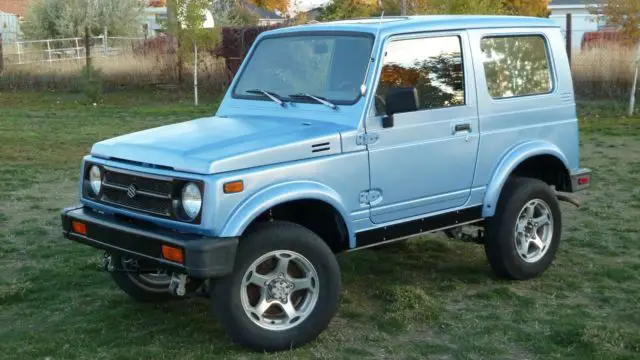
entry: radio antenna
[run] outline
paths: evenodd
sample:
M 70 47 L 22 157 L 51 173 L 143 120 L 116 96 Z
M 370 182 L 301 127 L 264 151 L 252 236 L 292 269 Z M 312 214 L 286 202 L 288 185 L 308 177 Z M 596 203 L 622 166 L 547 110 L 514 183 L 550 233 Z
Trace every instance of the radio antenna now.
M 360 89 L 361 95 L 361 96 L 365 96 L 367 91 L 366 82 L 368 78 L 368 74 L 370 67 L 370 66 L 374 59 L 374 54 L 375 48 L 373 45 L 372 48 L 369 61 L 368 62 L 365 74 L 365 77 L 362 84 Z M 384 16 L 384 12 L 383 10 L 379 19 L 379 27 L 378 27 L 374 41 L 378 40 L 380 34 L 382 22 Z

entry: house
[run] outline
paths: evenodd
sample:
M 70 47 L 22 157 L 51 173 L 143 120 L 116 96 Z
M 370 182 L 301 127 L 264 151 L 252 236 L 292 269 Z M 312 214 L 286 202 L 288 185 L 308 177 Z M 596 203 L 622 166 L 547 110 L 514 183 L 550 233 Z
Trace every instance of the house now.
M 0 12 L 11 14 L 17 16 L 19 20 L 23 18 L 26 14 L 28 9 L 28 5 L 31 0 L 0 0 Z
M 27 12 L 28 6 L 30 0 L 0 0 L 0 34 L 2 34 L 2 40 L 6 42 L 12 42 L 17 40 L 21 37 L 20 22 L 23 19 Z
M 309 10 L 299 12 L 296 16 L 302 18 L 305 22 L 310 23 L 317 22 L 318 17 L 322 14 L 323 7 L 313 7 L 315 8 L 307 9 Z
M 19 39 L 21 33 L 20 30 L 20 24 L 18 16 L 13 14 L 5 13 L 0 11 L 0 33 L 2 36 L 2 41 L 7 42 L 13 42 Z
M 576 50 L 580 49 L 582 40 L 585 33 L 599 30 L 604 25 L 602 21 L 598 16 L 591 13 L 591 9 L 598 7 L 599 3 L 597 0 L 592 0 L 588 1 L 582 0 L 552 0 L 549 6 L 551 13 L 550 18 L 558 23 L 562 28 L 566 32 L 567 18 L 567 14 L 572 14 L 572 45 Z
M 257 6 L 247 1 L 242 1 L 242 6 L 248 11 L 258 17 L 258 25 L 263 26 L 268 26 L 280 24 L 284 23 L 286 20 L 286 18 L 273 11 L 268 10 L 264 8 Z
M 166 23 L 168 19 L 167 8 L 165 7 L 147 7 L 143 9 L 143 17 L 142 22 L 146 37 L 154 37 L 163 31 L 163 27 Z M 213 15 L 210 10 L 205 10 L 203 14 L 203 28 L 213 28 L 215 24 Z

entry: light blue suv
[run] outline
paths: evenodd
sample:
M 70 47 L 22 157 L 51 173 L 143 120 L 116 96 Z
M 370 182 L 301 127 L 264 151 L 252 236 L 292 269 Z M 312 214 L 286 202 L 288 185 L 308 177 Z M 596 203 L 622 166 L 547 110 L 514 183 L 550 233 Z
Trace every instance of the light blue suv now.
M 326 327 L 338 309 L 341 281 L 335 254 L 380 245 L 429 232 L 444 231 L 452 238 L 481 243 L 497 276 L 515 279 L 529 279 L 549 268 L 560 242 L 562 226 L 559 200 L 577 203 L 570 194 L 590 186 L 590 171 L 579 167 L 579 137 L 571 73 L 560 29 L 550 20 L 524 17 L 434 16 L 353 20 L 284 28 L 260 34 L 232 83 L 215 116 L 129 134 L 96 143 L 81 166 L 81 205 L 62 211 L 63 231 L 68 239 L 105 250 L 104 265 L 120 288 L 137 300 L 158 302 L 201 293 L 211 297 L 215 315 L 234 341 L 262 352 L 288 349 L 314 340 Z

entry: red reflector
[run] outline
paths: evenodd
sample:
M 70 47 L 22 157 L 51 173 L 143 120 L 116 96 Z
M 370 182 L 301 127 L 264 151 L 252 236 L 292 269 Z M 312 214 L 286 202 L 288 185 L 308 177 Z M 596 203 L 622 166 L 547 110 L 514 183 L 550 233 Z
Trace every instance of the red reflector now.
M 184 263 L 184 259 L 182 249 L 171 247 L 166 245 L 162 245 L 162 253 L 164 258 L 168 260 L 182 264 Z
M 87 231 L 86 224 L 76 221 L 72 221 L 72 228 L 73 232 L 84 235 L 87 235 Z
M 584 185 L 589 184 L 590 179 L 588 178 L 590 177 L 579 177 L 578 180 L 578 185 Z

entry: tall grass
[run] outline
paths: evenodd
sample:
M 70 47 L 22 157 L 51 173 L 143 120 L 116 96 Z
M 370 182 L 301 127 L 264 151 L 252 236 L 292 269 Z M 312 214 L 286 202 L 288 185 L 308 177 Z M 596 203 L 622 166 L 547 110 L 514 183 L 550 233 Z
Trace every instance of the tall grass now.
M 124 54 L 113 57 L 96 57 L 92 59 L 92 65 L 101 72 L 105 91 L 122 88 L 142 88 L 159 86 L 188 87 L 192 83 L 193 65 L 186 61 L 182 65 L 182 71 L 179 70 L 179 63 L 175 55 L 146 55 Z M 80 91 L 82 86 L 81 72 L 85 64 L 85 60 L 67 60 L 49 63 L 45 62 L 8 66 L 0 76 L 0 90 L 51 90 Z M 228 81 L 228 76 L 223 59 L 216 58 L 205 53 L 199 60 L 199 84 L 202 91 L 215 93 L 224 89 Z
M 636 59 L 636 53 L 633 48 L 610 45 L 609 46 L 596 48 L 578 53 L 573 55 L 572 69 L 576 93 L 578 97 L 589 99 L 620 99 L 627 98 L 630 94 L 634 74 L 634 70 Z
M 631 87 L 635 62 L 635 50 L 628 48 L 613 46 L 607 46 L 573 54 L 572 69 L 577 97 L 583 99 L 616 99 L 620 100 L 628 98 Z M 97 57 L 93 59 L 93 66 L 102 72 L 105 91 L 122 88 L 143 88 L 164 85 L 186 88 L 191 86 L 193 65 L 186 61 L 182 63 L 182 72 L 175 54 L 162 54 L 138 55 L 130 53 L 112 57 Z M 9 65 L 0 76 L 0 90 L 44 89 L 77 91 L 81 90 L 82 80 L 80 73 L 86 62 L 82 61 L 61 61 L 50 63 L 46 62 L 22 65 Z M 204 92 L 218 93 L 224 90 L 230 79 L 223 59 L 215 57 L 204 51 L 200 56 L 199 69 L 199 85 Z

